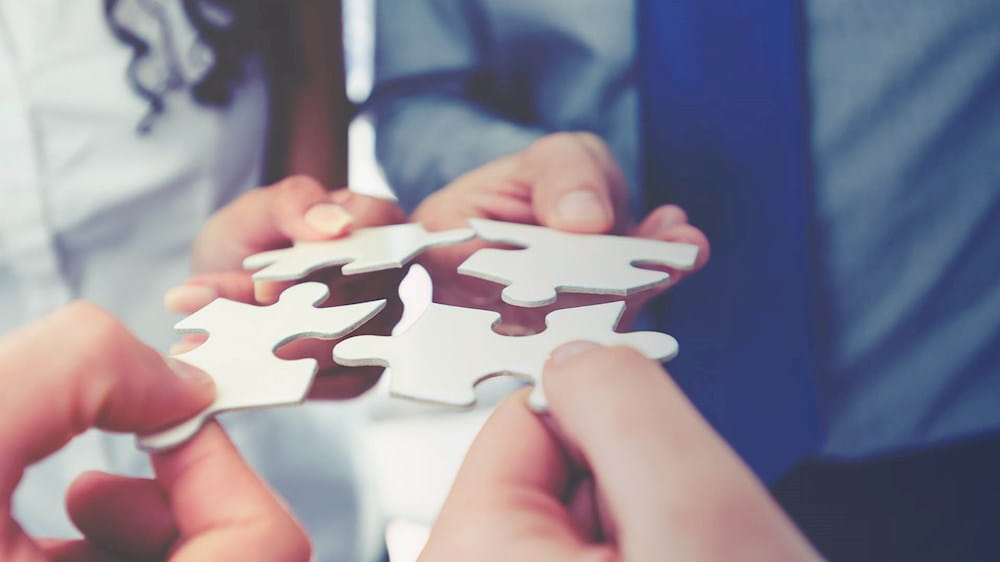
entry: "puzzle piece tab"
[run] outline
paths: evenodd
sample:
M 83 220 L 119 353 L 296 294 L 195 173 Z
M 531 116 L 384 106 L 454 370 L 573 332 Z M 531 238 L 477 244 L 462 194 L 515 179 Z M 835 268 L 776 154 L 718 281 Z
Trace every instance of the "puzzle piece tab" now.
M 335 240 L 312 242 L 296 242 L 293 247 L 263 252 L 247 257 L 243 263 L 244 268 L 250 270 L 264 268 L 252 275 L 255 281 L 272 281 L 298 279 L 326 266 L 343 265 L 342 274 L 349 275 L 399 268 L 425 250 L 433 247 L 466 241 L 475 237 L 475 232 L 468 228 L 429 233 L 418 222 L 359 229 L 345 237 Z
M 320 283 L 304 283 L 287 288 L 274 305 L 256 306 L 220 298 L 179 322 L 175 327 L 181 333 L 208 333 L 208 339 L 199 347 L 174 357 L 202 369 L 215 380 L 217 396 L 215 402 L 195 417 L 160 432 L 139 436 L 139 447 L 155 452 L 176 446 L 193 436 L 209 417 L 226 410 L 300 403 L 305 398 L 318 367 L 315 359 L 283 360 L 273 354 L 277 348 L 295 339 L 304 338 L 337 339 L 356 329 L 378 313 L 385 305 L 385 300 L 324 308 L 315 307 L 328 297 L 328 288 Z
M 685 270 L 693 268 L 699 251 L 696 245 L 620 236 L 569 233 L 543 227 L 474 218 L 470 223 L 482 239 L 526 247 L 512 250 L 489 248 L 478 250 L 459 266 L 457 272 L 506 285 L 501 295 L 504 301 L 515 306 L 537 307 L 555 302 L 557 291 L 625 296 L 666 283 L 669 278 L 669 273 L 635 267 L 639 265 L 658 265 Z
M 625 345 L 633 347 L 651 359 L 663 361 L 673 358 L 677 352 L 677 341 L 669 335 L 651 331 L 622 333 L 613 331 L 626 307 L 623 301 L 554 311 L 546 317 L 547 328 L 539 334 L 514 337 L 500 335 L 491 329 L 500 321 L 499 313 L 432 303 L 408 330 L 395 336 L 356 335 L 341 342 L 334 348 L 334 360 L 345 366 L 377 365 L 389 368 L 389 392 L 396 396 L 458 406 L 472 406 L 475 402 L 474 385 L 493 375 L 510 374 L 537 383 L 530 402 L 535 409 L 544 411 L 547 405 L 539 383 L 544 364 L 553 350 L 563 344 L 575 340 L 586 340 L 605 345 Z

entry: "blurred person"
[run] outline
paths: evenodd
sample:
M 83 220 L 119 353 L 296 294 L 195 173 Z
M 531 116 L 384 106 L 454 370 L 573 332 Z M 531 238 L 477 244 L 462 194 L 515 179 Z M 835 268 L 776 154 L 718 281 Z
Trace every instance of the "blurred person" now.
M 989 540 L 1000 498 L 992 481 L 1000 463 L 1000 369 L 1000 270 L 993 256 L 1000 245 L 1000 170 L 993 161 L 1000 147 L 1000 11 L 992 0 L 975 0 L 947 6 L 927 0 L 903 7 L 848 0 L 785 1 L 751 6 L 696 2 L 476 2 L 380 2 L 376 87 L 373 98 L 380 162 L 403 203 L 440 227 L 477 215 L 574 230 L 631 233 L 632 219 L 663 203 L 676 203 L 712 243 L 712 260 L 693 282 L 682 284 L 650 308 L 657 325 L 678 338 L 682 351 L 670 370 L 703 413 L 764 480 L 776 484 L 773 491 L 823 553 L 835 559 L 983 559 L 997 548 Z M 555 158 L 565 174 L 544 174 L 534 163 Z
M 144 341 L 162 350 L 175 338 L 170 327 L 175 319 L 163 311 L 163 293 L 170 309 L 183 310 L 206 303 L 220 292 L 210 285 L 181 284 L 190 275 L 192 242 L 212 212 L 269 177 L 306 172 L 327 185 L 342 184 L 345 110 L 337 3 L 183 0 L 44 1 L 0 3 L 0 309 L 0 334 L 79 298 L 91 300 L 119 317 Z M 319 560 L 361 560 L 380 555 L 378 531 L 356 483 L 350 444 L 359 417 L 348 407 L 327 404 L 226 416 L 229 431 L 251 463 L 279 490 L 317 537 L 316 553 Z M 353 222 L 399 220 L 391 206 L 366 207 L 363 198 L 325 193 L 319 183 L 298 176 L 266 190 L 253 190 L 237 208 L 239 221 L 208 222 L 194 259 L 198 271 L 232 268 L 233 252 L 286 245 L 293 234 L 323 239 L 342 235 Z M 137 476 L 149 473 L 147 457 L 136 450 L 133 438 L 87 432 L 59 453 L 27 471 L 12 508 L 25 530 L 36 535 L 67 536 L 75 531 L 58 507 L 72 478 L 86 468 Z M 290 232 L 266 225 L 277 217 L 297 225 Z M 359 206 L 372 210 L 367 219 L 350 213 Z M 303 442 L 323 442 L 325 447 L 302 447 Z M 75 327 L 84 335 L 92 326 Z M 52 359 L 39 355 L 42 366 Z

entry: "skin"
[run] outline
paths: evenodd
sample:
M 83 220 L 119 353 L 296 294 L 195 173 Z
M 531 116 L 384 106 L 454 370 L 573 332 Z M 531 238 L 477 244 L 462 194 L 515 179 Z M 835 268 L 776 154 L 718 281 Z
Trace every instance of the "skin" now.
M 570 232 L 589 233 L 609 233 L 693 244 L 700 248 L 698 260 L 692 271 L 664 269 L 672 274 L 667 285 L 630 296 L 624 325 L 628 325 L 643 303 L 672 286 L 703 266 L 709 259 L 709 244 L 704 235 L 689 223 L 683 210 L 673 205 L 660 206 L 636 224 L 628 214 L 626 181 L 603 141 L 591 134 L 567 132 L 543 137 L 523 151 L 498 159 L 464 175 L 426 199 L 414 212 L 412 218 L 430 230 L 441 230 L 465 226 L 468 218 L 483 218 L 546 226 Z M 477 249 L 487 246 L 483 241 L 475 240 L 463 244 L 434 249 L 422 255 L 420 261 L 433 276 L 436 302 L 493 309 L 501 312 L 504 322 L 499 331 L 513 335 L 537 332 L 544 326 L 543 317 L 554 309 L 621 300 L 617 297 L 586 295 L 561 295 L 555 304 L 534 310 L 507 305 L 500 300 L 501 285 L 455 274 L 456 267 Z
M 346 235 L 353 229 L 404 222 L 405 216 L 395 203 L 345 190 L 330 191 L 308 176 L 292 176 L 270 186 L 253 190 L 238 198 L 212 216 L 206 223 L 195 240 L 192 257 L 193 276 L 180 287 L 169 291 L 166 301 L 168 310 L 187 316 L 219 297 L 249 303 L 272 304 L 286 287 L 301 281 L 253 283 L 251 273 L 242 269 L 243 259 L 253 254 L 290 245 L 292 240 L 312 241 L 335 239 Z M 324 282 L 331 287 L 331 297 L 323 306 L 388 299 L 387 308 L 354 334 L 388 334 L 402 314 L 402 305 L 397 292 L 398 285 L 407 270 L 392 270 L 364 276 L 341 276 L 338 268 L 328 268 L 307 276 L 304 280 Z M 338 342 L 302 339 L 278 349 L 278 356 L 288 359 L 310 357 L 319 360 L 320 371 L 310 395 L 314 398 L 349 398 L 364 392 L 377 381 L 382 368 L 344 368 L 332 362 L 332 347 Z M 187 336 L 170 351 L 178 354 L 204 342 L 204 336 Z M 332 222 L 317 223 L 309 219 L 317 209 L 323 211 L 322 217 L 340 217 Z
M 821 559 L 771 498 L 764 487 L 698 413 L 660 367 L 629 348 L 608 348 L 576 341 L 555 351 L 543 374 L 551 415 L 542 418 L 528 409 L 526 392 L 514 395 L 501 404 L 473 443 L 420 559 L 424 562 L 471 560 L 634 561 L 656 560 L 801 561 Z
M 26 467 L 63 447 L 74 436 L 92 427 L 112 431 L 145 433 L 193 415 L 215 399 L 213 381 L 197 369 L 166 359 L 137 340 L 111 315 L 88 303 L 76 303 L 0 338 L 0 495 L 4 498 L 0 512 L 0 559 L 13 561 L 145 559 L 196 560 L 243 560 L 249 557 L 276 560 L 309 560 L 311 544 L 298 523 L 245 463 L 219 427 L 212 423 L 182 447 L 152 457 L 154 479 L 127 478 L 98 472 L 85 473 L 73 483 L 66 500 L 70 516 L 85 537 L 77 540 L 40 539 L 26 535 L 11 514 L 11 497 Z

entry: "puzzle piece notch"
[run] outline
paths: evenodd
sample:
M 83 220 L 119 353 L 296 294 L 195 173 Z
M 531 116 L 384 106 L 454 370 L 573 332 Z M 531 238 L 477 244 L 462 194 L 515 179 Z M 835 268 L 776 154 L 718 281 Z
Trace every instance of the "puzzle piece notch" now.
M 502 374 L 519 376 L 537 384 L 531 400 L 533 408 L 544 412 L 546 403 L 539 383 L 543 367 L 551 352 L 560 345 L 577 340 L 586 340 L 605 345 L 630 345 L 651 359 L 665 361 L 677 355 L 677 341 L 670 336 L 656 332 L 621 333 L 613 331 L 626 307 L 622 301 L 560 310 L 546 316 L 546 329 L 538 334 L 514 337 L 497 334 L 492 328 L 501 320 L 498 313 L 432 303 L 409 330 L 394 336 L 356 336 L 339 343 L 334 350 L 335 361 L 346 366 L 379 365 L 390 369 L 389 391 L 392 395 L 428 402 L 468 407 L 475 403 L 474 386 L 485 379 Z
M 328 287 L 320 283 L 303 283 L 286 289 L 274 305 L 256 306 L 220 298 L 181 321 L 175 327 L 181 333 L 208 333 L 208 338 L 200 347 L 174 357 L 206 371 L 216 382 L 216 400 L 207 408 L 192 418 L 161 431 L 138 437 L 139 446 L 145 450 L 158 451 L 174 447 L 192 437 L 211 416 L 228 410 L 296 404 L 305 398 L 318 367 L 316 359 L 283 360 L 273 354 L 276 349 L 295 339 L 304 338 L 336 339 L 354 331 L 384 308 L 385 300 L 324 308 L 317 308 L 329 295 Z
M 458 273 L 484 279 L 506 285 L 501 295 L 504 301 L 515 306 L 538 307 L 556 302 L 557 292 L 568 292 L 624 296 L 665 284 L 670 276 L 665 272 L 641 268 L 636 266 L 664 266 L 685 270 L 693 269 L 699 249 L 694 245 L 631 237 L 591 234 L 569 233 L 543 227 L 483 219 L 470 219 L 470 223 L 481 238 L 494 242 L 510 244 L 523 247 L 512 250 L 485 248 L 473 254 L 459 266 Z
M 475 237 L 475 231 L 467 228 L 428 233 L 419 223 L 402 224 L 358 229 L 346 237 L 334 240 L 310 242 L 303 241 L 295 242 L 292 247 L 264 252 L 247 257 L 242 264 L 248 270 L 263 268 L 253 274 L 254 281 L 274 281 L 298 279 L 325 267 L 342 265 L 341 274 L 352 275 L 402 267 L 420 253 L 430 248 L 467 241 Z

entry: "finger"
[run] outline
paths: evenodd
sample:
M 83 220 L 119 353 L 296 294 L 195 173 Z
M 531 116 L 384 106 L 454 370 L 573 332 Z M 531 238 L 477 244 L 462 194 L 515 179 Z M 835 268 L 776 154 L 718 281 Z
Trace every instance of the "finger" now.
M 353 229 L 404 223 L 407 219 L 406 213 L 395 202 L 384 199 L 353 192 L 348 189 L 341 189 L 331 193 L 330 197 L 332 202 L 346 210 L 352 218 Z
M 179 355 L 185 353 L 194 349 L 206 342 L 209 337 L 205 334 L 187 334 L 182 336 L 181 340 L 171 345 L 168 351 L 168 355 L 173 356 Z
M 258 252 L 285 246 L 289 240 L 319 240 L 333 238 L 347 233 L 354 219 L 345 209 L 331 201 L 331 194 L 318 182 L 306 176 L 292 176 L 268 187 L 251 190 L 214 214 L 206 223 L 195 242 L 194 253 L 194 268 L 196 272 L 239 270 L 245 257 Z
M 172 560 L 183 561 L 222 560 L 307 560 L 311 557 L 309 540 L 299 524 L 282 503 L 248 467 L 217 423 L 211 422 L 194 438 L 178 448 L 152 456 L 153 465 L 158 480 L 170 502 L 180 541 L 174 551 Z
M 700 269 L 709 261 L 710 253 L 710 245 L 706 236 L 697 228 L 689 224 L 687 215 L 681 208 L 674 205 L 662 205 L 649 214 L 634 232 L 636 236 L 670 242 L 677 242 L 693 244 L 699 248 L 697 260 L 693 268 L 687 271 L 673 271 L 674 274 L 680 277 Z
M 130 334 L 116 319 L 93 305 L 77 303 L 12 333 L 0 340 L 0 363 L 6 367 L 0 383 L 0 497 L 10 497 L 25 467 L 62 447 L 73 436 L 91 427 L 130 432 L 149 432 L 198 413 L 214 399 L 214 385 L 210 377 L 191 366 L 164 358 Z
M 67 494 L 67 507 L 70 518 L 87 539 L 98 548 L 127 559 L 163 559 L 177 537 L 178 533 L 168 501 L 157 482 L 148 479 L 123 477 L 99 472 L 89 472 L 78 477 L 71 486 Z
M 532 205 L 532 184 L 516 177 L 523 167 L 521 153 L 499 158 L 462 175 L 447 186 L 430 195 L 412 213 L 411 220 L 422 224 L 429 230 L 434 231 L 467 226 L 467 220 L 471 218 L 482 218 L 514 222 L 533 223 L 537 222 Z
M 223 271 L 195 275 L 182 284 L 167 291 L 164 296 L 164 307 L 171 312 L 181 314 L 191 314 L 202 308 L 217 298 L 224 298 L 240 302 L 254 303 L 255 288 L 251 273 L 243 271 Z
M 580 133 L 560 133 L 545 137 L 537 141 L 523 153 L 523 163 L 519 179 L 533 186 L 533 206 L 538 220 L 542 225 L 568 231 L 590 233 L 603 233 L 612 231 L 618 221 L 625 189 L 621 174 L 612 160 L 595 156 L 593 147 L 582 141 Z
M 560 499 L 566 491 L 569 477 L 561 450 L 541 420 L 528 409 L 524 391 L 502 402 L 475 439 L 455 480 L 420 560 L 578 560 L 592 549 L 580 534 Z
M 545 370 L 543 381 L 550 411 L 567 439 L 581 450 L 598 482 L 599 495 L 614 519 L 623 559 L 739 560 L 746 559 L 801 560 L 818 558 L 806 541 L 783 514 L 754 475 L 708 425 L 659 366 L 628 347 L 606 348 L 578 342 L 557 349 Z

